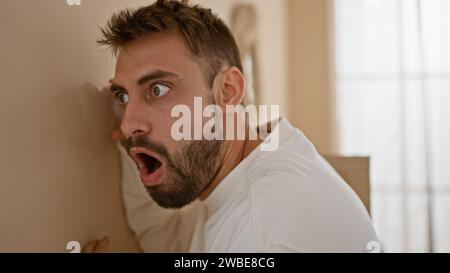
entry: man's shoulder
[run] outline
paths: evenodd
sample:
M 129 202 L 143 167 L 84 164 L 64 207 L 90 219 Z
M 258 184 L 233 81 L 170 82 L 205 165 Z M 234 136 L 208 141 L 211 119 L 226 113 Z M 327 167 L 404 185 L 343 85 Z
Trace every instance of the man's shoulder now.
M 280 176 L 294 178 L 302 177 L 306 179 L 309 176 L 313 176 L 330 171 L 320 154 L 317 151 L 313 145 L 300 130 L 296 129 L 290 132 L 289 137 L 283 140 L 275 151 L 259 151 L 258 155 L 255 160 L 251 163 L 248 169 L 248 175 L 251 180 L 257 182 L 260 178 L 270 176 Z
M 254 220 L 261 237 L 267 244 L 288 244 L 299 251 L 329 251 L 342 249 L 350 251 L 364 251 L 367 241 L 376 237 L 367 212 L 358 197 L 338 174 L 316 150 L 312 144 L 300 133 L 294 134 L 276 151 L 263 154 L 253 165 L 249 170 L 249 179 L 251 187 L 252 207 L 254 214 Z
M 247 208 L 252 215 L 251 222 L 261 244 L 262 249 L 272 249 L 276 246 L 286 246 L 293 251 L 364 251 L 368 240 L 376 239 L 368 214 L 358 197 L 337 173 L 316 150 L 310 141 L 298 130 L 292 131 L 280 144 L 276 151 L 266 152 L 259 151 L 247 169 L 248 190 L 241 200 L 246 200 Z

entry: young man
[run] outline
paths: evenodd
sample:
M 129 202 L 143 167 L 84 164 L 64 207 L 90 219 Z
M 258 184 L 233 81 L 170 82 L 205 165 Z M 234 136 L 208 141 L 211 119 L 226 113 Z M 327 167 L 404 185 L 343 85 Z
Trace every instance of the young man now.
M 237 46 L 229 30 L 222 21 L 209 10 L 177 1 L 161 0 L 152 5 L 134 10 L 125 10 L 114 15 L 103 30 L 100 44 L 110 46 L 117 55 L 116 73 L 110 88 L 122 109 L 121 130 L 124 136 L 121 146 L 123 195 L 129 223 L 144 251 L 153 252 L 365 252 L 368 243 L 377 239 L 366 210 L 356 195 L 318 153 L 305 136 L 283 118 L 273 124 L 271 136 L 265 138 L 236 140 L 175 140 L 172 128 L 177 119 L 172 116 L 172 110 L 178 105 L 184 105 L 194 113 L 194 98 L 202 98 L 203 104 L 213 104 L 224 110 L 223 119 L 227 116 L 225 107 L 241 105 L 246 88 Z M 264 152 L 260 147 L 276 132 L 279 137 L 277 150 Z M 244 122 L 237 114 L 234 118 L 237 122 Z

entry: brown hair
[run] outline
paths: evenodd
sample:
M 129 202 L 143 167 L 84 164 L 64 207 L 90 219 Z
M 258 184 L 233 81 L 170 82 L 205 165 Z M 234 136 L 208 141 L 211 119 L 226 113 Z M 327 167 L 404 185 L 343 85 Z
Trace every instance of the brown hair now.
M 215 76 L 224 65 L 235 66 L 242 72 L 243 71 L 238 48 L 235 40 L 229 29 L 222 20 L 209 9 L 202 8 L 198 5 L 189 5 L 187 0 L 178 1 L 174 0 L 158 0 L 154 4 L 136 9 L 126 9 L 114 14 L 110 19 L 105 27 L 100 29 L 102 33 L 102 37 L 96 42 L 100 44 L 110 46 L 115 54 L 127 43 L 136 40 L 152 33 L 165 31 L 170 32 L 177 31 L 182 34 L 185 41 L 193 54 L 201 63 L 206 65 L 205 73 L 210 87 L 212 87 Z

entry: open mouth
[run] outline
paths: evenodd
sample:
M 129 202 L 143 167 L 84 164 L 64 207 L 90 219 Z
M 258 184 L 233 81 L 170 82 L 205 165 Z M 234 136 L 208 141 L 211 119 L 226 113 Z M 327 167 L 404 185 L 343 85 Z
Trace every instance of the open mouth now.
M 147 174 L 151 174 L 155 172 L 162 166 L 162 162 L 161 162 L 157 159 L 154 157 L 144 153 L 138 153 L 137 156 L 140 160 L 141 161 L 140 168 L 145 168 Z
M 140 173 L 140 177 L 145 186 L 153 186 L 162 183 L 161 177 L 163 174 L 163 161 L 157 155 L 143 148 L 136 147 L 138 148 L 132 148 L 129 153 L 130 155 L 136 163 L 139 169 Z

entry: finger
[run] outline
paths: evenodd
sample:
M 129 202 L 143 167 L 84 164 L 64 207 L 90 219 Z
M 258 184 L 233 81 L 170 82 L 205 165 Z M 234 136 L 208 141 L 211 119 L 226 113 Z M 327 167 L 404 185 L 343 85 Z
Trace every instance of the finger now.
M 94 241 L 87 242 L 89 243 L 83 248 L 82 253 L 94 253 L 95 250 L 98 242 L 98 240 L 94 240 Z
M 110 240 L 108 236 L 105 236 L 104 238 L 100 240 L 96 246 L 95 251 L 95 253 L 104 253 L 108 252 L 110 244 Z

